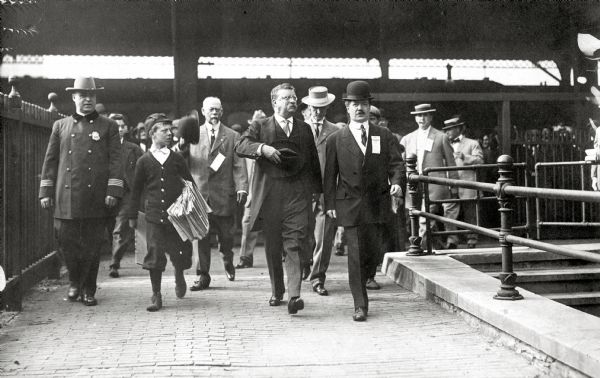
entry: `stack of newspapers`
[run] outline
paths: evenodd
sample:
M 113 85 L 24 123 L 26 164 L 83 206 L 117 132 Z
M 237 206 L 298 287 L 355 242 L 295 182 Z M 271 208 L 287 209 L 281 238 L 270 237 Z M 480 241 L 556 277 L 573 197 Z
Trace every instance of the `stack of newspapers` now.
M 208 234 L 209 226 L 208 214 L 212 212 L 210 208 L 196 186 L 191 181 L 182 180 L 184 183 L 182 193 L 174 203 L 169 207 L 167 211 L 169 219 L 179 234 L 183 241 L 198 239 L 202 239 Z

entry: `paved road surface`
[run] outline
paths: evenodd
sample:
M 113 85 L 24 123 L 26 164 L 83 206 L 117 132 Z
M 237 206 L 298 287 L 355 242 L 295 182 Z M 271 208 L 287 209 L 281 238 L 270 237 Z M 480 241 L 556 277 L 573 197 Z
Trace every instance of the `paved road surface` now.
M 128 257 L 123 261 L 120 279 L 108 278 L 108 261 L 103 261 L 99 276 L 98 307 L 89 307 L 66 301 L 66 280 L 54 281 L 35 289 L 24 304 L 24 311 L 0 330 L 0 376 L 111 376 L 318 377 L 525 377 L 542 377 L 542 373 L 522 356 L 495 344 L 456 316 L 398 286 L 383 275 L 377 275 L 383 290 L 371 293 L 369 320 L 363 323 L 352 322 L 352 300 L 347 281 L 346 257 L 333 256 L 327 286 L 331 296 L 321 297 L 312 292 L 310 283 L 303 283 L 303 297 L 307 308 L 294 316 L 288 315 L 286 306 L 269 307 L 270 285 L 262 248 L 257 249 L 255 268 L 238 270 L 235 282 L 226 281 L 218 254 L 213 249 L 212 284 L 210 290 L 188 293 L 184 299 L 175 298 L 172 271 L 168 270 L 163 278 L 164 309 L 156 313 L 147 312 L 151 291 L 148 275 Z M 193 269 L 185 276 L 189 285 L 193 280 Z

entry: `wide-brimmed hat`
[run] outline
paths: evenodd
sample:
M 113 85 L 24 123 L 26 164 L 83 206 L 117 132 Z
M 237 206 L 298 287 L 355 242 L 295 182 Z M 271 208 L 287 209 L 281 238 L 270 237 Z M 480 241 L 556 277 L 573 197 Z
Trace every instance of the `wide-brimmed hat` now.
M 594 35 L 586 33 L 578 33 L 577 37 L 577 41 L 579 49 L 584 55 L 588 59 L 596 61 L 600 59 L 600 39 L 596 38 Z
M 275 178 L 282 178 L 294 176 L 300 172 L 304 166 L 304 159 L 297 144 L 289 140 L 277 140 L 270 145 L 280 152 L 281 163 L 277 164 L 272 163 L 271 161 L 265 158 L 260 158 L 257 162 L 263 171 L 269 176 Z
M 459 126 L 465 125 L 465 123 L 460 116 L 454 116 L 454 117 L 444 121 L 444 125 L 441 130 L 444 130 Z
M 65 90 L 68 92 L 82 91 L 91 92 L 99 91 L 105 89 L 102 87 L 96 87 L 95 83 L 94 78 L 90 77 L 81 77 L 75 79 L 73 87 L 67 87 Z
M 420 104 L 415 106 L 415 110 L 410 113 L 413 114 L 413 115 L 427 113 L 435 112 L 437 110 L 434 108 L 432 108 L 431 104 Z
M 353 101 L 357 101 L 372 100 L 373 98 L 370 92 L 370 88 L 369 84 L 365 81 L 360 80 L 356 81 L 350 82 L 347 86 L 345 97 L 341 98 L 344 100 Z
M 195 144 L 199 143 L 199 119 L 192 115 L 188 115 L 180 118 L 177 132 L 177 136 L 182 139 L 187 143 Z
M 332 94 L 328 93 L 328 89 L 323 86 L 315 86 L 308 89 L 308 95 L 302 99 L 302 103 L 306 104 L 306 105 L 318 107 L 322 107 L 326 106 L 330 104 L 335 100 L 336 96 Z

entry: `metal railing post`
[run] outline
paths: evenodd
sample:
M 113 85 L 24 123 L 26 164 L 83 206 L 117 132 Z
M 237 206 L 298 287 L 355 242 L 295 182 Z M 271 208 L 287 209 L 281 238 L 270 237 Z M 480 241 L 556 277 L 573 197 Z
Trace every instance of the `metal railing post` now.
M 512 234 L 513 212 L 514 197 L 505 193 L 505 187 L 514 184 L 513 171 L 513 159 L 508 155 L 502 155 L 497 159 L 499 177 L 497 182 L 496 193 L 498 199 L 501 222 L 499 237 L 499 241 L 502 251 L 502 271 L 499 276 L 501 283 L 500 288 L 494 298 L 500 300 L 519 300 L 523 298 L 515 287 L 517 275 L 513 271 L 512 243 L 508 242 L 506 237 Z
M 417 169 L 417 156 L 414 154 L 409 154 L 406 158 L 408 184 L 407 182 L 410 205 L 409 203 L 409 211 L 411 235 L 409 238 L 409 248 L 407 254 L 409 256 L 420 256 L 425 255 L 421 247 L 421 237 L 419 237 L 419 217 L 412 212 L 418 208 L 416 206 L 420 204 L 418 192 L 420 184 L 419 182 L 414 182 L 410 180 L 411 175 L 418 174 Z

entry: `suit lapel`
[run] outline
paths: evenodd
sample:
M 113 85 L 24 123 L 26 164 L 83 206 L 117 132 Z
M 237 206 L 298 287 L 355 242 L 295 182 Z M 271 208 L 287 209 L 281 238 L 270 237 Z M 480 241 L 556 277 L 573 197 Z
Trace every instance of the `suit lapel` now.
M 343 146 L 350 152 L 354 155 L 359 157 L 363 157 L 363 156 L 362 152 L 350 130 L 350 126 L 346 126 L 341 132 L 343 133 L 342 136 L 344 140 Z
M 219 129 L 215 137 L 215 142 L 214 142 L 210 152 L 211 152 L 211 154 L 218 149 L 220 145 L 224 143 L 225 137 L 225 133 L 223 129 L 225 127 L 222 123 L 219 125 Z M 210 140 L 209 143 L 210 145 Z
M 316 145 L 318 145 L 322 143 L 326 140 L 327 136 L 332 133 L 334 128 L 329 125 L 328 121 L 324 120 L 322 126 L 321 131 L 317 139 Z

